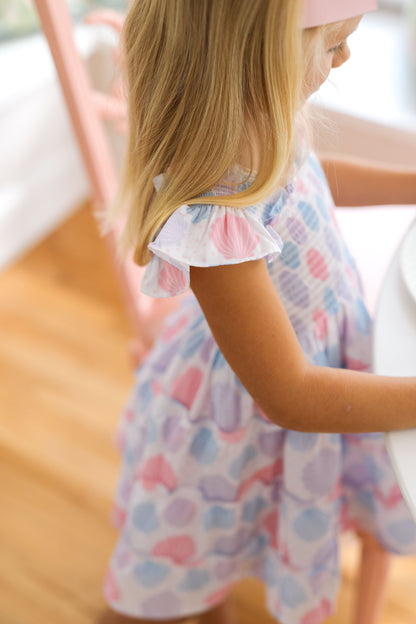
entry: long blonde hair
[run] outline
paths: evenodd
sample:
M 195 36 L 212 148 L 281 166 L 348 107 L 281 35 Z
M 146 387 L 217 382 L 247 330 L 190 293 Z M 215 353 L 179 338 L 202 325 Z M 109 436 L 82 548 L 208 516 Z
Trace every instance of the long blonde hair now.
M 118 202 L 127 207 L 127 220 L 122 242 L 124 249 L 134 247 L 134 261 L 144 265 L 151 259 L 147 247 L 165 221 L 182 204 L 212 203 L 212 198 L 201 196 L 220 182 L 238 160 L 241 138 L 249 127 L 254 128 L 259 151 L 258 167 L 253 183 L 245 191 L 216 198 L 216 202 L 226 206 L 243 207 L 264 199 L 283 179 L 294 152 L 295 120 L 300 101 L 304 62 L 301 47 L 301 23 L 302 0 L 133 0 L 124 24 L 123 39 L 129 118 L 129 131 L 124 172 Z M 155 194 L 153 179 L 160 173 L 166 174 L 163 187 Z

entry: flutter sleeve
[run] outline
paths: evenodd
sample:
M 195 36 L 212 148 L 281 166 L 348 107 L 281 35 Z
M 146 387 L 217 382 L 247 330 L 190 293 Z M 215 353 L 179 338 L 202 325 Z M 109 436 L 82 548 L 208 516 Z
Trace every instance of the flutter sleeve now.
M 264 258 L 269 262 L 281 252 L 283 245 L 281 239 L 270 224 L 270 218 L 264 219 L 265 211 L 262 205 L 245 208 L 236 208 L 214 205 L 184 205 L 177 209 L 166 222 L 154 240 L 148 245 L 153 257 L 146 268 L 142 282 L 142 292 L 154 297 L 167 297 L 181 294 L 189 288 L 189 266 L 205 267 L 234 264 Z

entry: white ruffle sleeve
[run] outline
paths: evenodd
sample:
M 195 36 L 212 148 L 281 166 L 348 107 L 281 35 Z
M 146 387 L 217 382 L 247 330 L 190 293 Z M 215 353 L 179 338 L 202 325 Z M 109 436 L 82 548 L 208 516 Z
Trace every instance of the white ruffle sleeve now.
M 232 264 L 264 258 L 269 262 L 281 252 L 283 245 L 280 237 L 272 227 L 273 217 L 273 205 L 260 204 L 246 208 L 236 208 L 214 205 L 181 206 L 171 215 L 149 247 L 152 257 L 144 272 L 141 289 L 144 293 L 153 297 L 167 297 L 182 294 L 189 286 L 189 266 L 205 267 Z M 278 201 L 275 212 L 279 211 Z

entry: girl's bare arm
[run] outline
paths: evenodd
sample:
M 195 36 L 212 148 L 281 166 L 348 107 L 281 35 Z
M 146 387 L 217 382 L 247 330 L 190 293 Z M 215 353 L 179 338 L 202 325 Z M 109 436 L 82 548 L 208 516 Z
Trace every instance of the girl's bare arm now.
M 332 195 L 337 206 L 353 206 L 403 204 L 416 204 L 416 164 L 414 168 L 400 166 L 396 166 L 370 161 L 356 157 L 333 154 L 320 154 L 320 160 L 328 180 Z
M 191 286 L 200 304 L 219 347 L 231 367 L 262 410 L 275 423 L 285 428 L 308 432 L 368 432 L 398 430 L 416 427 L 416 378 L 390 378 L 359 372 L 309 365 L 305 358 L 286 313 L 270 279 L 265 260 L 256 260 L 235 265 L 203 268 L 191 267 Z

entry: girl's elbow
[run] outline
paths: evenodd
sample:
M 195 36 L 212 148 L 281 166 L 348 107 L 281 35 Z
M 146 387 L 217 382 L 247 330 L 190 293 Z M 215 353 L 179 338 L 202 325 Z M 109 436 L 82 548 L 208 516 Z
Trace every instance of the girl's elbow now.
M 315 431 L 307 415 L 307 408 L 299 397 L 297 404 L 293 404 L 289 408 L 277 407 L 272 410 L 268 410 L 267 416 L 273 423 L 281 428 L 306 433 L 310 433 Z
M 310 407 L 307 388 L 307 366 L 303 370 L 289 380 L 286 381 L 272 405 L 266 406 L 265 412 L 267 416 L 272 422 L 280 427 L 291 430 L 302 432 L 313 432 L 314 430 L 312 419 L 310 416 Z

